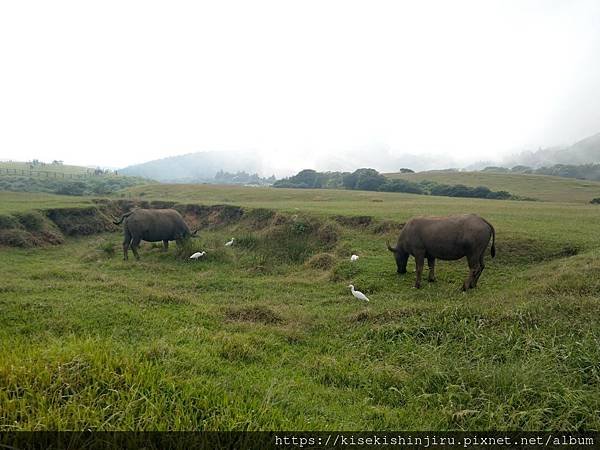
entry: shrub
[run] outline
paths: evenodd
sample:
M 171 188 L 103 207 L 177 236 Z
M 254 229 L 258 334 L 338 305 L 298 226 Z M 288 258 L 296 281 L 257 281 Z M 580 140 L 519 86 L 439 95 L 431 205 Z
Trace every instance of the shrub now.
M 379 191 L 390 192 L 399 192 L 419 194 L 423 194 L 424 192 L 423 187 L 417 183 L 406 180 L 400 179 L 387 179 L 386 182 L 379 187 Z
M 19 224 L 18 220 L 14 217 L 10 215 L 0 215 L 0 230 L 4 229 L 8 229 L 17 228 Z
M 40 213 L 36 212 L 27 212 L 23 213 L 19 213 L 15 215 L 23 227 L 29 231 L 39 231 L 43 228 L 44 224 L 44 217 Z
M 73 182 L 68 182 L 64 184 L 54 191 L 58 194 L 64 195 L 83 196 L 86 192 L 86 184 L 79 181 Z
M 317 232 L 317 236 L 319 240 L 325 247 L 330 248 L 334 246 L 338 242 L 340 235 L 340 227 L 336 223 L 328 222 L 320 227 Z
M 334 266 L 336 259 L 332 254 L 328 253 L 318 253 L 310 258 L 306 263 L 307 266 L 314 269 L 324 270 L 329 269 Z
M 595 198 L 590 201 L 591 204 L 600 204 L 600 196 L 599 198 Z
M 353 263 L 347 260 L 344 260 L 335 266 L 331 274 L 330 279 L 335 282 L 344 281 L 350 280 L 356 277 L 359 272 L 359 265 Z
M 116 252 L 115 251 L 115 247 L 114 243 L 109 241 L 101 242 L 98 246 L 98 250 L 99 250 L 105 254 L 106 256 L 110 258 L 114 256 Z

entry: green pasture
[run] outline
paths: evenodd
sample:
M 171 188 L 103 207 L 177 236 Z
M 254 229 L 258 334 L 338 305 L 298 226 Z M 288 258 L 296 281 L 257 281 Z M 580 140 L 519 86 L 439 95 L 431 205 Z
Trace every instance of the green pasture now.
M 600 182 L 531 174 L 510 174 L 487 172 L 464 172 L 439 170 L 415 173 L 402 173 L 384 174 L 389 178 L 400 178 L 416 182 L 426 180 L 437 182 L 443 184 L 462 184 L 470 187 L 485 186 L 495 191 L 505 190 L 514 195 L 552 202 L 566 202 L 589 203 L 592 199 L 600 196 Z
M 16 170 L 20 173 L 22 171 L 29 173 L 29 171 L 40 171 L 61 173 L 68 174 L 76 174 L 83 175 L 94 171 L 94 169 L 80 166 L 47 163 L 43 164 L 32 165 L 26 162 L 10 161 L 0 161 L 0 169 L 5 169 Z
M 599 207 L 588 204 L 460 199 L 373 192 L 280 189 L 182 185 L 136 186 L 119 194 L 120 198 L 161 199 L 185 203 L 239 205 L 249 209 L 264 208 L 243 221 L 205 229 L 188 247 L 161 252 L 159 246 L 144 243 L 140 261 L 122 261 L 119 232 L 71 238 L 61 245 L 26 249 L 0 248 L 0 430 L 96 429 L 109 430 L 448 430 L 600 430 L 600 245 L 598 241 Z M 408 273 L 400 278 L 384 242 L 397 238 L 397 224 L 416 214 L 440 215 L 471 212 L 481 214 L 497 228 L 497 258 L 486 255 L 486 268 L 476 289 L 463 294 L 459 289 L 467 271 L 465 261 L 437 263 L 437 281 L 415 291 L 413 260 Z M 91 201 L 85 198 L 1 193 L 0 212 L 18 212 L 24 208 L 43 209 L 52 202 Z M 353 298 L 347 286 L 350 282 L 372 299 L 367 305 Z M 207 250 L 206 258 L 191 262 L 187 256 L 197 250 Z M 344 219 L 350 216 L 373 216 L 373 222 Z M 231 249 L 223 246 L 233 235 L 238 240 Z M 353 252 L 361 257 L 355 264 L 348 260 Z
M 0 214 L 7 214 L 35 210 L 40 210 L 65 207 L 89 206 L 93 203 L 90 198 L 73 196 L 60 195 L 41 193 L 32 193 L 18 192 L 0 191 Z

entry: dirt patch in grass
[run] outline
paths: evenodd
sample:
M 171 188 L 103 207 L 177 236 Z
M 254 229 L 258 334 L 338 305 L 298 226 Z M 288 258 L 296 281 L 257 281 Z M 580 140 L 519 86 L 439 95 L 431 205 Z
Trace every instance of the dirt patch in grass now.
M 283 318 L 277 313 L 268 307 L 262 306 L 250 306 L 252 307 L 232 308 L 226 309 L 225 316 L 228 321 L 234 321 L 249 322 L 267 324 L 277 324 L 283 322 Z
M 56 245 L 64 242 L 64 238 L 60 232 L 49 219 L 39 212 L 34 211 L 10 215 L 4 215 L 0 216 L 0 245 L 14 247 L 26 248 L 46 245 L 47 244 Z
M 373 216 L 338 216 L 340 215 L 332 217 L 335 221 L 344 226 L 355 228 L 365 228 L 372 224 L 373 220 Z
M 388 220 L 376 222 L 371 226 L 371 231 L 376 234 L 385 234 L 395 232 L 399 233 L 403 228 L 405 223 Z
M 56 225 L 62 233 L 69 236 L 86 235 L 110 231 L 115 231 L 119 228 L 113 224 L 111 219 L 103 212 L 96 207 L 87 207 L 85 208 L 61 208 L 48 210 L 47 215 Z
M 8 246 L 13 247 L 19 247 L 24 248 L 33 247 L 41 244 L 41 242 L 37 239 L 30 233 L 24 230 L 20 229 L 4 229 L 0 231 L 0 245 Z
M 238 223 L 244 214 L 243 208 L 237 206 L 225 205 L 217 205 L 211 206 L 192 204 L 176 204 L 173 208 L 180 212 L 188 224 L 195 228 L 206 229 L 210 229 L 228 226 Z

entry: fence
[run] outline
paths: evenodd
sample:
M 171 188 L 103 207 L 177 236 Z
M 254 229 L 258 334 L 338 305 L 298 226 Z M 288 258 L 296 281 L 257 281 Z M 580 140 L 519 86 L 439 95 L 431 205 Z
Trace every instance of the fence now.
M 0 168 L 0 175 L 4 174 L 9 175 L 16 175 L 36 177 L 40 177 L 62 179 L 80 179 L 94 177 L 116 176 L 118 174 L 113 172 L 107 173 L 94 170 L 89 172 L 73 173 L 69 173 L 53 171 L 48 171 L 28 169 L 6 168 Z

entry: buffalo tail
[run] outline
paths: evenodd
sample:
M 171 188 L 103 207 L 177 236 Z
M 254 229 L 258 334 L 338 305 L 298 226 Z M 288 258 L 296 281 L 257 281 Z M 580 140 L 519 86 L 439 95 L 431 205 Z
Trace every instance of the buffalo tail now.
M 112 220 L 114 224 L 117 225 L 121 224 L 126 217 L 130 216 L 133 212 L 134 211 L 130 211 L 130 212 L 123 214 L 119 220 L 117 221 Z
M 491 257 L 494 258 L 496 253 L 495 244 L 495 230 L 491 223 L 490 224 L 487 220 L 483 219 L 488 225 L 490 227 L 492 234 L 492 241 L 491 252 Z

